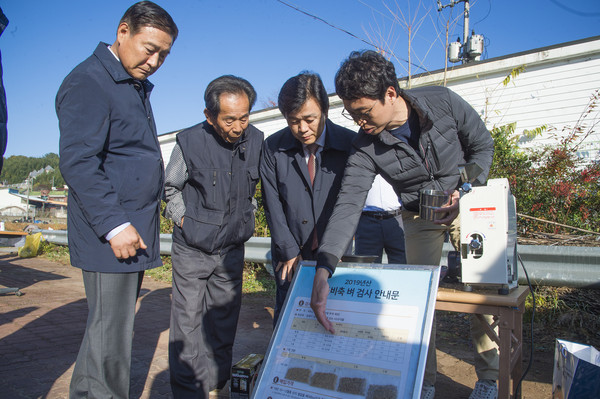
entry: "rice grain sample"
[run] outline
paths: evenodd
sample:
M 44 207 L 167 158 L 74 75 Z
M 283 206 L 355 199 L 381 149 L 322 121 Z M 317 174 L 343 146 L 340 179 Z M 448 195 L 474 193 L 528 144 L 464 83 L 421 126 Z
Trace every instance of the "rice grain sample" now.
M 317 372 L 313 374 L 311 380 L 310 385 L 316 387 L 331 390 L 335 390 L 337 379 L 337 375 L 330 373 Z
M 370 385 L 367 394 L 366 399 L 397 399 L 398 392 L 397 391 L 397 387 L 393 385 Z
M 299 382 L 308 383 L 309 381 L 310 373 L 311 373 L 310 369 L 294 367 L 295 368 L 289 368 L 286 373 L 285 378 L 291 380 Z
M 366 384 L 366 380 L 363 378 L 356 378 L 344 377 L 340 379 L 337 391 L 340 392 L 352 394 L 357 395 L 364 395 Z

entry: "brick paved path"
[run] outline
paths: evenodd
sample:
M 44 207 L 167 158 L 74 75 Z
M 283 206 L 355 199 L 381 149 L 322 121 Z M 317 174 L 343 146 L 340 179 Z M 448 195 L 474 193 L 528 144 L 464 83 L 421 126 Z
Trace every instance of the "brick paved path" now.
M 12 294 L 0 296 L 0 399 L 37 398 L 67 398 L 70 378 L 85 325 L 87 309 L 80 270 L 38 258 L 20 259 L 14 255 L 0 252 L 0 286 L 19 287 L 25 295 L 18 297 Z M 143 284 L 136 321 L 133 351 L 131 398 L 153 399 L 170 398 L 167 351 L 170 304 L 170 284 L 162 283 L 146 278 Z M 472 352 L 467 325 L 462 334 L 449 334 L 438 324 L 438 379 L 436 385 L 437 397 L 448 399 L 468 398 L 476 379 L 472 364 Z M 272 318 L 264 308 L 273 304 L 273 299 L 244 295 L 234 350 L 234 362 L 249 353 L 265 353 L 272 330 Z M 534 365 L 523 386 L 523 397 L 527 399 L 542 399 L 551 396 L 552 353 L 537 353 Z M 214 398 L 228 398 L 227 390 Z M 441 314 L 438 323 L 444 319 Z
M 0 296 L 0 398 L 12 399 L 23 398 L 67 398 L 70 379 L 84 329 L 87 315 L 87 307 L 80 270 L 39 258 L 21 259 L 12 254 L 0 253 L 0 286 L 20 288 L 24 295 L 19 297 L 12 294 Z M 170 307 L 170 285 L 145 278 L 138 303 L 132 359 L 132 383 L 130 398 L 158 399 L 171 397 L 168 372 L 168 334 Z M 270 315 L 263 307 L 272 300 L 244 296 L 234 353 L 234 362 L 249 353 L 265 353 L 272 330 L 272 320 Z M 228 397 L 228 392 L 223 392 L 219 397 Z

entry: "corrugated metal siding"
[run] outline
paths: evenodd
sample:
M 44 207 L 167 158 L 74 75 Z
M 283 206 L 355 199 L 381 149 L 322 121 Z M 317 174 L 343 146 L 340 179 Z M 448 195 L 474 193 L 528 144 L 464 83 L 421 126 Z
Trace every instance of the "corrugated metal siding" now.
M 480 114 L 490 127 L 516 122 L 518 133 L 526 129 L 530 130 L 544 124 L 555 127 L 559 132 L 565 126 L 572 126 L 576 124 L 595 90 L 600 87 L 600 56 L 592 60 L 587 60 L 577 63 L 555 64 L 551 66 L 525 66 L 526 70 L 506 86 L 501 85 L 505 74 L 471 82 L 448 86 L 466 99 Z
M 522 146 L 532 146 L 555 143 L 555 137 L 565 133 L 568 127 L 574 127 L 580 118 L 594 91 L 600 88 L 600 38 L 593 38 L 586 41 L 508 56 L 450 69 L 447 74 L 447 86 L 459 94 L 475 108 L 490 128 L 516 122 L 516 134 L 545 125 L 552 128 L 540 137 L 528 142 L 524 142 Z M 286 126 L 286 122 L 276 108 L 251 113 L 251 123 L 264 132 L 266 137 Z M 341 115 L 343 105 L 337 95 L 331 95 L 329 117 L 333 122 L 356 131 L 359 127 Z M 597 159 L 600 148 L 600 131 L 588 138 L 579 153 L 589 159 Z M 412 87 L 427 85 L 441 85 L 444 77 L 443 71 L 413 76 Z M 175 132 L 159 136 L 163 158 L 168 163 L 174 142 Z M 505 87 L 502 82 L 511 71 L 523 65 L 525 69 Z M 600 107 L 591 114 L 589 121 L 600 118 Z M 401 88 L 406 85 L 407 79 L 401 79 Z
M 265 138 L 288 125 L 282 115 L 278 111 L 277 115 L 273 115 L 270 119 L 264 119 L 254 122 L 251 116 L 251 123 L 265 134 Z
M 158 137 L 161 150 L 162 157 L 164 161 L 165 167 L 169 161 L 171 153 L 176 142 L 176 134 L 180 131 L 175 131 L 177 132 L 173 132 L 166 134 L 162 135 Z

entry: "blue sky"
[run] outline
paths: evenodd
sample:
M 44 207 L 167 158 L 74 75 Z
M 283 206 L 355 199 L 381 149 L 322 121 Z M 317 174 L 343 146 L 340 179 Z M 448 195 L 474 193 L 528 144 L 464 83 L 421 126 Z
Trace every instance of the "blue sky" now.
M 340 63 L 351 51 L 371 47 L 360 40 L 274 0 L 156 0 L 172 15 L 180 30 L 180 35 L 165 63 L 150 79 L 156 85 L 151 98 L 159 134 L 185 128 L 203 120 L 203 92 L 210 80 L 224 74 L 234 74 L 248 79 L 259 93 L 255 110 L 269 107 L 285 80 L 303 70 L 311 70 L 320 73 L 329 93 L 334 91 L 333 78 Z M 9 140 L 5 156 L 17 155 L 38 156 L 58 151 L 59 130 L 54 108 L 55 94 L 63 79 L 71 69 L 92 53 L 99 41 L 113 43 L 118 22 L 124 12 L 134 1 L 118 0 L 0 0 L 0 6 L 11 22 L 0 39 L 9 117 Z M 412 42 L 412 61 L 423 69 L 413 67 L 412 74 L 444 67 L 443 39 L 446 22 L 450 18 L 450 41 L 463 33 L 462 3 L 438 13 L 435 0 L 283 0 L 359 37 L 379 44 L 383 41 L 393 44 L 394 60 L 399 77 L 407 76 L 408 38 L 404 25 L 394 21 L 393 13 L 401 18 L 400 9 L 407 20 L 416 15 L 422 22 Z M 485 59 L 541 47 L 600 35 L 600 0 L 471 0 L 470 28 L 485 36 Z

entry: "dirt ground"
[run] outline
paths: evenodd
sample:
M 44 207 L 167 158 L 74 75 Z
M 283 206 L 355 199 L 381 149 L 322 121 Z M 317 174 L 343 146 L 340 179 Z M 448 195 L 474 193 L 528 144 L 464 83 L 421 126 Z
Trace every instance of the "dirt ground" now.
M 0 256 L 0 285 L 21 287 L 25 295 L 20 297 L 12 295 L 0 296 L 0 382 L 3 387 L 0 397 L 13 398 L 65 398 L 70 376 L 85 323 L 86 304 L 79 270 L 42 259 L 21 259 L 9 254 Z M 137 317 L 132 368 L 132 398 L 170 398 L 167 358 L 168 318 L 170 304 L 170 284 L 145 279 Z M 437 398 L 468 398 L 476 379 L 473 366 L 471 345 L 469 335 L 469 314 L 438 312 L 437 344 L 438 364 Z M 274 299 L 254 294 L 244 295 L 242 309 L 234 351 L 234 362 L 249 353 L 266 353 L 271 334 L 271 314 Z M 523 398 L 536 399 L 550 399 L 553 367 L 554 342 L 557 332 L 537 328 L 535 332 L 533 364 L 522 385 Z M 524 370 L 530 357 L 529 324 L 524 322 Z M 218 398 L 228 398 L 226 391 L 219 394 Z
M 64 389 L 69 379 L 84 323 L 85 301 L 79 274 L 72 268 L 46 261 L 20 259 L 5 255 L 0 257 L 0 286 L 21 286 L 27 294 L 23 297 L 0 296 L 0 351 L 2 360 L 0 368 L 0 385 L 13 387 L 19 396 L 7 396 L 7 391 L 0 392 L 0 397 L 32 397 L 66 398 Z M 526 319 L 523 326 L 523 369 L 526 369 L 533 352 L 533 361 L 522 385 L 522 397 L 530 399 L 551 398 L 555 338 L 561 338 L 600 347 L 600 335 L 599 331 L 586 332 L 586 321 L 568 314 L 557 315 L 557 324 L 555 328 L 547 323 L 533 326 L 533 351 L 530 337 L 532 326 Z M 469 330 L 469 314 L 437 311 L 437 339 L 438 377 L 436 387 L 436 398 L 468 398 L 476 379 L 473 364 L 473 353 Z M 8 355 L 13 340 L 23 353 L 27 353 L 29 344 L 39 355 L 39 350 L 45 348 L 39 342 L 30 344 L 26 338 L 29 327 L 41 328 L 45 336 L 49 330 L 57 334 L 69 332 L 68 340 L 60 351 L 60 375 L 55 366 L 44 366 L 47 374 L 55 376 L 54 380 L 42 381 L 37 389 L 26 392 L 46 392 L 42 394 L 22 393 L 27 384 L 19 386 L 13 376 L 23 371 L 22 381 L 31 381 L 31 364 L 25 369 L 22 356 Z M 149 342 L 157 347 L 152 352 L 140 347 L 136 360 L 145 365 L 140 372 L 145 382 L 141 387 L 132 387 L 132 398 L 170 398 L 167 367 L 165 357 L 168 332 L 168 319 L 161 316 L 159 322 L 149 321 L 150 329 L 144 328 L 144 334 L 153 334 Z M 272 298 L 256 295 L 245 295 L 234 350 L 234 361 L 242 358 L 246 353 L 266 353 L 271 333 Z M 141 317 L 151 318 L 159 314 L 169 314 L 170 284 L 147 280 L 140 303 L 151 303 L 152 312 L 141 312 Z M 588 246 L 600 245 L 597 235 L 576 239 L 569 236 L 546 236 L 520 242 L 527 245 L 582 245 L 581 240 Z M 70 320 L 75 316 L 71 311 L 75 310 L 80 314 L 68 326 L 56 324 L 56 330 L 51 329 L 55 319 L 46 321 L 42 326 L 35 325 L 58 308 L 68 310 Z M 600 315 L 600 292 L 591 291 L 588 303 L 596 307 L 590 314 Z M 49 340 L 47 351 L 53 355 L 53 364 L 57 364 L 55 341 Z M 55 290 L 60 293 L 56 303 L 48 302 L 48 294 Z M 14 282 L 5 278 L 13 274 L 15 266 L 19 274 Z M 225 390 L 217 397 L 226 399 L 229 393 Z M 26 312 L 31 312 L 31 321 L 27 320 Z M 13 230 L 22 230 L 22 226 L 15 225 Z M 66 287 L 70 294 L 63 300 Z M 568 299 L 569 292 L 564 293 Z
M 450 398 L 468 398 L 477 379 L 475 373 L 473 363 L 473 347 L 470 340 L 469 321 L 469 314 L 437 311 L 437 344 L 438 366 L 438 380 L 436 386 L 436 393 L 444 392 L 443 396 L 437 395 L 435 397 Z M 529 371 L 525 377 L 521 387 L 522 397 L 532 399 L 551 398 L 554 349 L 553 345 L 534 341 L 533 361 Z M 530 325 L 523 323 L 523 370 L 526 370 L 530 357 L 531 344 L 530 337 Z

